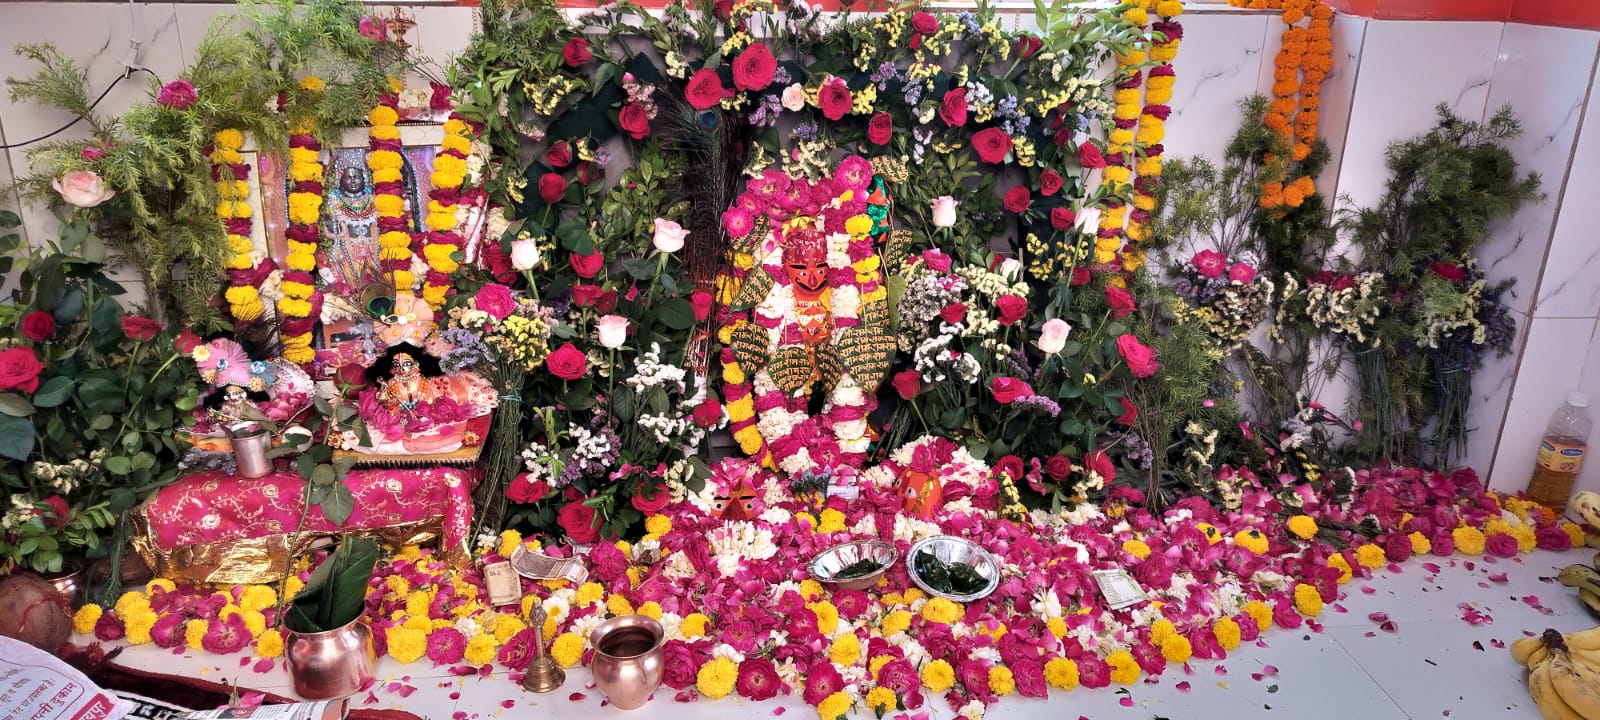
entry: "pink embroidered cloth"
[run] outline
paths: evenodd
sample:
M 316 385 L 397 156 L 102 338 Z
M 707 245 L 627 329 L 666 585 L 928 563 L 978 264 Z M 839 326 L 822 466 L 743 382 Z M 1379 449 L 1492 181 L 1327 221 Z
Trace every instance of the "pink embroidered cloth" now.
M 299 527 L 306 481 L 293 471 L 281 470 L 261 478 L 246 479 L 215 471 L 184 476 L 162 489 L 137 510 L 147 528 L 146 536 L 156 550 L 291 534 Z M 438 522 L 442 550 L 464 549 L 474 513 L 471 494 L 477 475 L 475 470 L 451 467 L 416 468 L 352 470 L 345 481 L 355 499 L 353 512 L 343 526 L 336 526 L 317 508 L 312 508 L 304 528 L 304 534 L 332 534 Z

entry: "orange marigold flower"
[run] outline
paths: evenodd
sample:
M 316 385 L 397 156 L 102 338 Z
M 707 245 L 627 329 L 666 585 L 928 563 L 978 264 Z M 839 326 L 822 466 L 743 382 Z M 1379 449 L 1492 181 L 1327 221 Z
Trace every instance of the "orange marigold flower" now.
M 1275 113 L 1268 113 L 1264 119 L 1264 124 L 1270 129 L 1282 131 L 1288 129 L 1288 119 L 1281 114 Z
M 1312 147 L 1305 143 L 1296 143 L 1292 149 L 1292 157 L 1297 162 L 1304 161 L 1311 153 Z
M 1300 207 L 1303 203 L 1305 198 L 1298 188 L 1291 186 L 1284 190 L 1282 196 L 1284 205 L 1294 208 Z

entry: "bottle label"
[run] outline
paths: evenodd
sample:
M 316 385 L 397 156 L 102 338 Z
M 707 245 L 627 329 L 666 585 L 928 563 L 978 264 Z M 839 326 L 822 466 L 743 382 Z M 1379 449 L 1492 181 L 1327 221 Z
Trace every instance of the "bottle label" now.
M 1569 473 L 1576 473 L 1580 471 L 1584 457 L 1586 447 L 1582 444 L 1566 443 L 1546 437 L 1541 443 L 1537 461 L 1540 466 L 1552 472 Z

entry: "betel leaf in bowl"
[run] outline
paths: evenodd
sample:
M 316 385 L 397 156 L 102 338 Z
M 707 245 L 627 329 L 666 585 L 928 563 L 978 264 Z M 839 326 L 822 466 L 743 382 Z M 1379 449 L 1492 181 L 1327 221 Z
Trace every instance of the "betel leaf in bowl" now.
M 942 592 L 957 595 L 967 595 L 974 594 L 984 589 L 988 584 L 988 580 L 981 576 L 973 566 L 963 563 L 947 563 L 941 560 L 931 551 L 924 549 L 919 552 L 916 558 L 916 569 L 921 578 L 931 587 Z
M 842 568 L 833 577 L 837 579 L 848 579 L 862 577 L 878 571 L 885 567 L 884 563 L 875 558 L 869 557 L 854 562 Z

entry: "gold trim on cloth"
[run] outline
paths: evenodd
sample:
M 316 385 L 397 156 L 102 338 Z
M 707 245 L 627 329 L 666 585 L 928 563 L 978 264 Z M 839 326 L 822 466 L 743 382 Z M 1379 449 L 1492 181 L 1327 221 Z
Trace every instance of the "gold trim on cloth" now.
M 470 465 L 476 463 L 481 454 L 483 445 L 463 447 L 449 453 L 417 454 L 401 454 L 391 455 L 366 453 L 336 449 L 333 455 L 334 461 L 354 458 L 358 467 L 410 468 L 443 465 Z
M 128 517 L 133 526 L 132 545 L 158 577 L 197 583 L 232 584 L 269 584 L 281 581 L 291 560 L 307 552 L 317 539 L 333 536 L 325 532 L 288 533 L 233 540 L 198 543 L 166 550 L 155 546 L 147 519 L 137 510 Z M 337 533 L 342 537 L 373 537 L 396 547 L 432 541 L 443 536 L 443 515 L 413 522 Z M 458 566 L 464 565 L 470 558 L 463 541 L 461 546 L 442 549 L 445 561 Z

